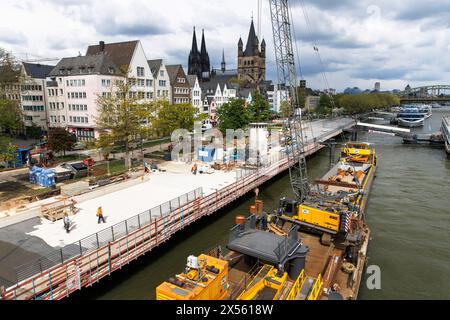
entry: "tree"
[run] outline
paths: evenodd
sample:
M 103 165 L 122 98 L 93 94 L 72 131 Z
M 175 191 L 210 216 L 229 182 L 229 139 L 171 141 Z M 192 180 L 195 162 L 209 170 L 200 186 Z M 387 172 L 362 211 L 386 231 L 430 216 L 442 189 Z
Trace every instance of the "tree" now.
M 34 139 L 41 139 L 42 135 L 42 131 L 41 127 L 37 126 L 33 123 L 31 127 L 27 127 L 26 130 L 26 134 L 27 138 Z
M 270 106 L 268 101 L 263 97 L 261 93 L 257 92 L 255 92 L 253 96 L 252 102 L 249 106 L 248 109 L 250 113 L 250 121 L 253 122 L 266 122 L 270 120 Z
M 331 99 L 331 97 L 327 94 L 322 94 L 320 98 L 319 104 L 316 110 L 317 113 L 321 115 L 328 115 L 332 114 L 333 110 L 333 105 Z
M 20 96 L 20 89 L 21 79 L 20 64 L 10 55 L 0 48 L 0 125 L 0 129 L 10 134 L 23 127 L 22 114 L 18 101 L 8 99 L 7 93 L 13 95 Z
M 57 153 L 62 152 L 66 155 L 66 151 L 70 151 L 76 142 L 76 136 L 70 133 L 63 128 L 55 128 L 50 130 L 48 141 L 48 145 L 50 149 Z
M 227 129 L 231 129 L 235 130 L 245 128 L 251 122 L 252 116 L 249 110 L 245 106 L 245 101 L 242 99 L 233 99 L 229 102 L 224 104 L 217 109 L 217 114 L 219 125 L 220 130 L 225 134 Z
M 95 142 L 95 147 L 101 150 L 101 152 L 103 155 L 105 161 L 108 161 L 110 155 L 112 151 L 114 141 L 112 136 L 106 133 L 104 133 L 100 135 L 100 136 Z
M 11 134 L 19 129 L 23 127 L 22 117 L 22 113 L 18 102 L 12 100 L 2 99 L 0 102 L 0 128 L 9 134 Z
M 281 117 L 286 118 L 288 118 L 292 113 L 292 109 L 293 111 L 292 105 L 287 101 L 282 101 L 280 105 L 280 113 Z
M 6 167 L 7 166 L 9 162 L 14 161 L 15 157 L 15 152 L 17 148 L 11 143 L 11 139 L 4 137 L 0 136 L 0 162 L 4 162 Z
M 112 136 L 113 141 L 119 141 L 124 142 L 125 146 L 126 160 L 128 167 L 131 167 L 130 154 L 130 146 L 138 137 L 142 137 L 143 131 L 143 126 L 147 126 L 153 115 L 152 109 L 152 105 L 147 103 L 142 103 L 144 93 L 133 91 L 136 80 L 125 75 L 124 80 L 116 81 L 110 91 L 107 95 L 99 96 L 97 100 L 98 112 L 99 115 L 96 120 L 97 125 L 100 130 L 107 132 Z
M 197 110 L 193 105 L 187 104 L 172 105 L 165 101 L 156 102 L 157 107 L 155 107 L 157 115 L 154 119 L 152 125 L 153 129 L 157 131 L 160 136 L 170 136 L 172 132 L 178 129 L 186 129 L 190 131 L 194 130 L 194 125 L 195 121 L 200 120 L 204 117 L 202 116 L 196 116 Z

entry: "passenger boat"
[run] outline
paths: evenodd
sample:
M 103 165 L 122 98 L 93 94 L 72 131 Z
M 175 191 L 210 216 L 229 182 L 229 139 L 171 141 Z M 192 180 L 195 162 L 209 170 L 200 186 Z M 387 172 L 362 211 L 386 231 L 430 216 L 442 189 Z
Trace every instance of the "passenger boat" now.
M 424 126 L 424 121 L 432 116 L 432 108 L 427 105 L 409 105 L 411 106 L 406 106 L 401 109 L 397 116 L 399 126 L 414 128 L 412 127 L 419 127 Z
M 450 156 L 450 116 L 448 116 L 443 118 L 442 131 L 445 143 L 445 148 L 448 155 Z
M 317 180 L 305 203 L 299 203 L 284 198 L 280 200 L 281 206 L 276 214 L 265 213 L 260 200 L 250 210 L 251 215 L 247 218 L 238 216 L 235 226 L 231 229 L 227 247 L 228 253 L 222 256 L 222 250 L 217 249 L 210 253 L 189 257 L 184 271 L 160 285 L 156 290 L 157 300 L 348 300 L 357 299 L 364 269 L 367 261 L 367 254 L 370 237 L 370 230 L 365 222 L 365 210 L 377 166 L 377 157 L 374 147 L 367 143 L 349 143 L 343 147 L 341 161 L 321 179 Z

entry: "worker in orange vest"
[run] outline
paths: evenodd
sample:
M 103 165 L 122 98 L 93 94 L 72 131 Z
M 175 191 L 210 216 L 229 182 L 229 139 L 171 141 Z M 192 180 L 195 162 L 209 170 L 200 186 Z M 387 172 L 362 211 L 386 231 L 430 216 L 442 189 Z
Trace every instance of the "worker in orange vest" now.
M 105 219 L 103 215 L 102 207 L 99 207 L 97 213 L 98 220 L 98 224 L 102 223 L 100 222 L 106 223 Z

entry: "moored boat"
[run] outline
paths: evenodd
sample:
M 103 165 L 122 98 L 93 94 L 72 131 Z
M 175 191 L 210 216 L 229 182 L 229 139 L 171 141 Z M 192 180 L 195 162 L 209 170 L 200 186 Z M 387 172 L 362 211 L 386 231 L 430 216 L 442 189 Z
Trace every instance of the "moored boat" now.
M 427 105 L 412 105 L 408 106 L 403 106 L 397 116 L 398 124 L 403 127 L 407 127 L 411 128 L 424 126 L 424 121 L 432 116 L 432 108 Z
M 445 143 L 445 148 L 448 155 L 450 156 L 450 116 L 443 118 L 442 129 L 442 131 Z

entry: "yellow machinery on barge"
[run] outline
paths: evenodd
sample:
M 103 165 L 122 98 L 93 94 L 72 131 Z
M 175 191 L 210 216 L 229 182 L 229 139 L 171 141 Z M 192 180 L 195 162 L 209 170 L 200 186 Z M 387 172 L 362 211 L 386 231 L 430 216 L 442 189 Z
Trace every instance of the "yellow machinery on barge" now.
M 200 255 L 199 257 L 189 256 L 185 272 L 160 285 L 156 290 L 157 300 L 267 300 L 316 300 L 320 297 L 323 284 L 323 280 L 320 275 L 318 279 L 307 278 L 304 269 L 296 280 L 292 281 L 289 277 L 287 273 L 280 272 L 275 267 L 265 264 L 257 268 L 258 271 L 250 279 L 244 287 L 241 281 L 234 282 L 230 277 L 237 279 L 242 272 L 237 269 L 229 268 L 229 262 L 224 258 L 220 259 L 206 255 Z
M 268 241 L 259 241 L 255 242 L 255 238 L 246 242 L 250 251 L 261 252 L 261 242 L 263 247 L 273 245 L 270 240 L 277 237 L 298 246 L 307 248 L 306 262 L 299 273 L 293 275 L 285 270 L 283 265 L 278 263 L 269 263 L 261 259 L 248 263 L 248 251 L 230 248 L 231 252 L 225 257 L 220 254 L 212 254 L 189 257 L 186 268 L 183 273 L 160 285 L 156 290 L 158 300 L 287 300 L 356 299 L 366 261 L 370 231 L 364 223 L 364 211 L 378 162 L 375 150 L 369 143 L 348 143 L 343 147 L 341 161 L 320 180 L 316 181 L 317 189 L 311 191 L 305 202 L 301 204 L 282 199 L 283 213 L 277 224 L 271 223 L 265 228 L 259 224 L 259 236 L 271 234 Z M 241 228 L 238 223 L 232 230 L 241 230 L 241 234 L 236 237 L 239 241 L 253 231 Z M 335 235 L 324 244 L 324 238 L 314 235 L 318 230 L 325 234 Z M 301 240 L 292 243 L 292 233 L 297 233 Z M 288 215 L 289 204 L 294 214 Z M 298 231 L 298 225 L 308 227 Z M 282 243 L 275 251 L 286 244 Z
M 299 204 L 296 200 L 282 199 L 278 215 L 280 219 L 297 224 L 307 229 L 322 233 L 329 237 L 339 235 L 349 236 L 355 228 L 354 224 L 362 220 L 373 179 L 377 168 L 377 156 L 374 147 L 368 143 L 347 143 L 342 149 L 342 157 L 338 164 L 331 169 L 323 178 L 315 181 L 315 188 L 312 188 L 305 201 Z

